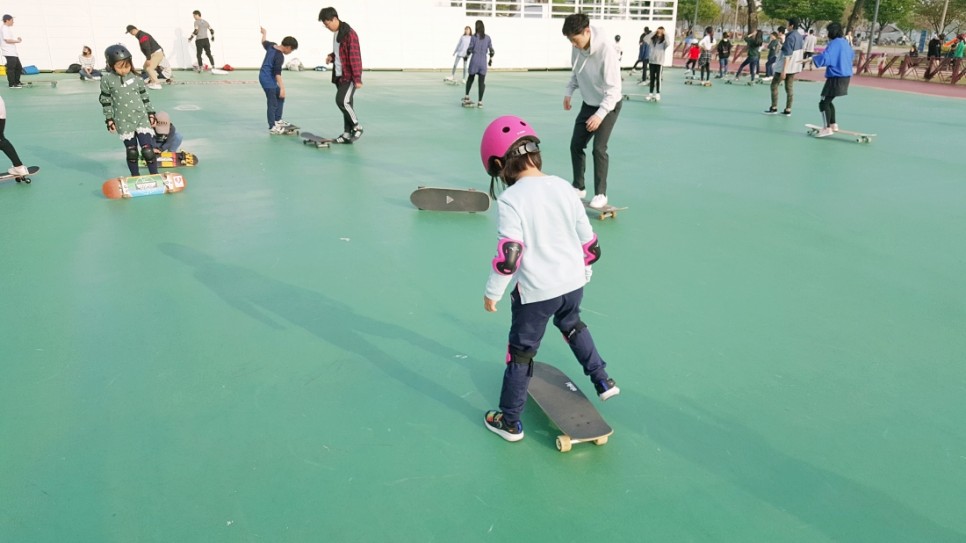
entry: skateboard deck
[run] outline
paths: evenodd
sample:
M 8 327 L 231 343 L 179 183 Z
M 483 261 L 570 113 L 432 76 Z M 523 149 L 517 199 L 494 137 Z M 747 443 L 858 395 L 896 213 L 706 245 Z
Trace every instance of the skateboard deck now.
M 159 194 L 175 193 L 184 190 L 186 186 L 186 180 L 180 174 L 172 172 L 139 176 L 119 177 L 107 180 L 102 186 L 102 191 L 105 196 L 110 199 L 131 198 Z
M 592 441 L 599 446 L 606 443 L 613 430 L 604 420 L 590 401 L 570 378 L 554 366 L 538 361 L 533 361 L 533 374 L 528 389 L 530 396 L 562 434 L 556 438 L 556 447 L 561 452 L 570 451 L 573 444 Z
M 305 132 L 300 134 L 302 141 L 304 145 L 313 145 L 318 148 L 329 148 L 334 141 L 333 139 L 320 137 L 309 132 Z
M 214 75 L 226 75 L 230 73 L 229 71 L 223 69 L 215 68 L 211 68 L 210 72 Z
M 838 130 L 831 135 L 841 134 L 853 138 L 856 142 L 863 143 L 870 143 L 876 134 L 872 134 L 843 130 Z M 807 134 L 811 136 L 818 137 L 818 133 L 823 127 L 806 123 Z
M 446 78 L 446 79 L 443 80 L 443 82 L 449 85 L 457 86 L 458 85 L 463 85 L 464 83 L 460 80 Z
M 743 81 L 737 81 L 733 79 L 725 79 L 723 83 L 730 85 L 735 85 L 739 84 L 741 85 L 752 86 L 756 84 L 762 84 L 764 83 L 760 78 L 753 80 Z
M 635 101 L 637 100 L 642 101 L 651 102 L 655 101 L 653 97 L 649 99 L 646 94 L 636 94 L 628 93 L 623 95 L 623 101 Z
M 490 199 L 488 194 L 472 189 L 459 189 L 424 187 L 419 187 L 411 195 L 410 199 L 414 206 L 421 210 L 463 212 L 473 213 L 487 211 L 490 206 Z
M 29 88 L 38 87 L 44 85 L 48 85 L 53 88 L 57 87 L 58 81 L 54 80 L 34 80 L 23 82 L 23 86 Z
M 709 81 L 701 81 L 693 79 L 688 79 L 684 81 L 684 84 L 689 85 L 696 85 L 706 87 L 711 87 L 712 83 Z
M 14 179 L 18 182 L 24 182 L 28 184 L 31 183 L 30 175 L 36 174 L 41 169 L 37 166 L 28 167 L 28 176 L 17 176 L 4 172 L 0 177 L 0 181 L 4 181 Z
M 464 102 L 466 101 L 461 101 L 460 103 L 462 107 L 467 108 L 477 108 L 478 106 L 477 102 L 472 101 Z
M 603 220 L 607 218 L 614 218 L 616 219 L 618 211 L 626 210 L 628 207 L 617 207 L 610 205 L 606 205 L 599 209 L 590 207 L 588 202 L 582 200 L 583 205 L 588 212 L 592 214 L 597 214 L 599 220 Z
M 196 155 L 182 151 L 176 152 L 164 151 L 158 154 L 157 159 L 158 166 L 162 168 L 167 168 L 185 166 L 194 166 L 198 164 L 199 160 Z M 139 166 L 147 166 L 143 158 L 139 158 Z

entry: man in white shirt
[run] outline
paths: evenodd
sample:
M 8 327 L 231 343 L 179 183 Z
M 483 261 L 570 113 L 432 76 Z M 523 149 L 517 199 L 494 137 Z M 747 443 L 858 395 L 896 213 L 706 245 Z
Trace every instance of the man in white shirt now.
M 580 89 L 582 104 L 576 119 L 570 146 L 573 170 L 573 185 L 583 199 L 586 194 L 584 179 L 586 164 L 585 148 L 593 138 L 594 180 L 595 197 L 588 203 L 591 208 L 600 209 L 607 205 L 607 176 L 609 164 L 607 144 L 621 109 L 622 97 L 622 85 L 618 50 L 600 29 L 589 25 L 589 18 L 581 12 L 566 17 L 562 32 L 573 45 L 572 58 L 572 74 L 566 89 L 563 105 L 565 110 L 570 111 L 573 92 Z
M 13 29 L 14 19 L 12 15 L 5 14 L 2 19 L 3 24 L 0 28 L 0 51 L 6 60 L 6 65 L 8 84 L 10 88 L 22 88 L 22 84 L 20 78 L 23 72 L 23 68 L 18 55 L 16 44 L 22 42 L 22 38 L 15 36 Z

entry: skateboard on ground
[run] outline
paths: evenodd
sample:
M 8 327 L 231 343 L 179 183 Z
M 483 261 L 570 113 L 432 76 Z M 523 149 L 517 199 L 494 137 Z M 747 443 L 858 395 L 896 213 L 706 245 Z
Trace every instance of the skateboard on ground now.
M 843 130 L 838 130 L 831 135 L 842 134 L 855 139 L 856 142 L 863 143 L 870 143 L 876 134 L 872 134 Z M 823 127 L 806 123 L 807 134 L 811 136 L 818 137 L 818 133 Z
M 471 100 L 469 101 L 461 101 L 461 106 L 465 108 L 477 108 L 479 107 L 478 103 Z
M 300 135 L 300 127 L 294 125 L 290 125 L 285 127 L 284 132 L 278 135 L 290 136 L 295 135 Z
M 444 78 L 444 83 L 455 86 L 458 85 L 463 85 L 465 82 L 461 80 L 458 80 L 454 78 Z
M 33 80 L 31 81 L 24 81 L 22 86 L 29 88 L 38 87 L 42 85 L 48 85 L 53 88 L 57 88 L 58 81 L 54 80 Z
M 623 95 L 623 101 L 630 101 L 639 100 L 647 102 L 655 102 L 657 101 L 653 96 L 649 98 L 646 94 L 632 94 L 628 93 Z
M 300 136 L 304 145 L 313 145 L 318 148 L 329 148 L 332 143 L 334 143 L 334 139 L 321 137 L 308 132 L 300 133 Z
M 157 154 L 157 163 L 159 167 L 165 168 L 187 166 L 194 166 L 198 164 L 199 160 L 196 155 L 182 151 L 177 152 L 163 151 Z M 139 166 L 147 166 L 143 158 L 139 158 Z
M 696 85 L 706 87 L 712 87 L 712 81 L 702 81 L 694 79 L 686 79 L 683 84 L 690 85 Z
M 756 84 L 763 84 L 764 82 L 759 78 L 754 80 L 742 81 L 731 78 L 729 79 L 725 79 L 723 83 L 731 85 L 734 84 L 740 84 L 748 86 L 752 86 Z
M 131 198 L 159 194 L 175 193 L 184 190 L 186 186 L 186 181 L 182 175 L 172 172 L 139 176 L 119 177 L 107 180 L 102 186 L 102 191 L 105 196 L 110 199 Z
M 570 378 L 554 366 L 538 361 L 533 361 L 533 374 L 528 389 L 529 395 L 553 423 L 563 433 L 556 438 L 556 447 L 561 452 L 568 452 L 574 444 L 592 441 L 598 446 L 606 444 L 613 430 L 604 420 L 590 401 Z
M 487 193 L 471 189 L 459 189 L 426 187 L 420 186 L 411 195 L 410 199 L 414 206 L 421 210 L 440 211 L 467 212 L 473 213 L 487 211 L 490 206 L 490 199 Z
M 4 172 L 0 176 L 0 181 L 4 181 L 14 179 L 18 182 L 24 182 L 28 184 L 32 182 L 29 176 L 37 173 L 41 169 L 37 166 L 28 167 L 28 176 L 17 176 Z
M 628 207 L 617 207 L 610 205 L 606 205 L 600 209 L 590 207 L 589 202 L 582 200 L 583 205 L 588 212 L 592 214 L 597 214 L 599 220 L 603 220 L 607 218 L 614 218 L 616 219 L 618 211 L 626 210 Z

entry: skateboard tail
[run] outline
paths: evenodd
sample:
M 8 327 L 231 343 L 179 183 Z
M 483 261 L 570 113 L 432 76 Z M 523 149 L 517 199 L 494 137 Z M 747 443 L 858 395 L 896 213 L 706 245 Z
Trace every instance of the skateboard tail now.
M 108 180 L 102 186 L 102 192 L 108 199 L 132 198 L 153 195 L 177 192 L 183 191 L 187 183 L 182 175 L 174 173 L 166 173 L 132 177 L 119 177 Z

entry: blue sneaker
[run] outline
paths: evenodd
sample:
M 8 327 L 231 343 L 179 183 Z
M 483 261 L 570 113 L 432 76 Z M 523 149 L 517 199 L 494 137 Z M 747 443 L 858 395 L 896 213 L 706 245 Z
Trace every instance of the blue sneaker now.
M 503 418 L 503 413 L 499 411 L 487 411 L 484 418 L 485 425 L 488 429 L 508 441 L 514 442 L 524 439 L 524 434 L 521 422 L 509 423 Z
M 619 394 L 620 390 L 613 379 L 609 378 L 605 380 L 600 380 L 594 383 L 595 388 L 600 400 L 605 401 L 610 398 Z

